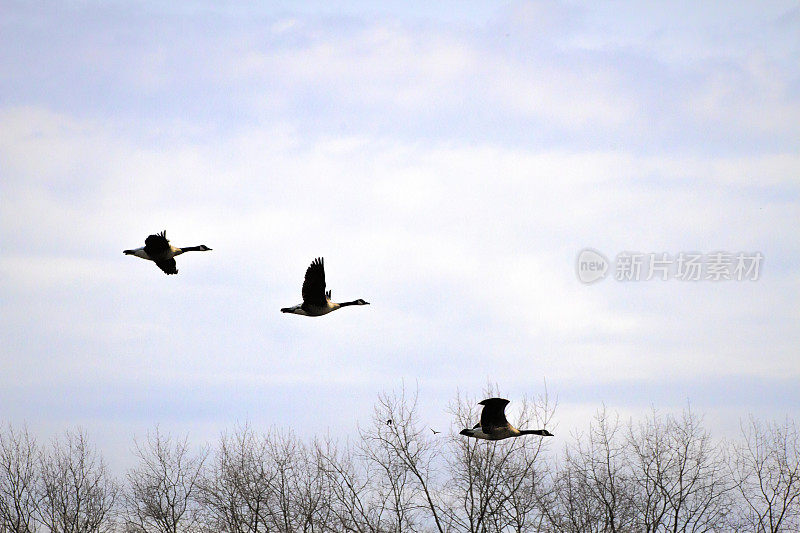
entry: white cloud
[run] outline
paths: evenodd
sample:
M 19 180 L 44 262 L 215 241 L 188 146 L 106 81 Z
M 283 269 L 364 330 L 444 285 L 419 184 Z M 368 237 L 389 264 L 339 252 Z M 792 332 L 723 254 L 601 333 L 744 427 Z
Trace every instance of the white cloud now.
M 696 342 L 716 330 L 701 346 L 649 345 L 647 337 L 671 312 L 668 308 L 636 317 L 623 297 L 605 300 L 623 287 L 593 290 L 576 283 L 573 257 L 583 246 L 619 246 L 608 253 L 648 245 L 643 251 L 681 251 L 673 247 L 754 247 L 776 222 L 789 225 L 790 212 L 774 199 L 752 199 L 733 192 L 692 201 L 686 191 L 723 190 L 728 177 L 763 171 L 772 187 L 786 183 L 780 174 L 797 166 L 796 158 L 782 155 L 752 159 L 644 157 L 614 152 L 585 153 L 533 152 L 499 147 L 417 146 L 354 138 L 324 140 L 305 146 L 261 130 L 222 140 L 210 151 L 205 145 L 141 146 L 102 127 L 66 117 L 62 121 L 35 109 L 11 114 L 38 132 L 37 121 L 49 125 L 51 133 L 38 137 L 6 138 L 0 147 L 21 178 L 41 172 L 40 162 L 24 154 L 51 152 L 50 171 L 56 175 L 97 144 L 108 148 L 87 166 L 88 184 L 78 209 L 58 202 L 58 194 L 15 180 L 6 229 L 20 242 L 37 242 L 43 229 L 58 246 L 58 258 L 50 259 L 44 246 L 31 259 L 21 255 L 2 263 L 9 286 L 48 291 L 66 283 L 98 283 L 97 296 L 124 280 L 117 271 L 125 270 L 137 283 L 159 283 L 164 305 L 179 295 L 152 265 L 121 256 L 120 249 L 139 245 L 147 233 L 166 228 L 174 243 L 206 243 L 216 250 L 205 257 L 180 257 L 180 272 L 203 292 L 240 301 L 229 312 L 253 313 L 256 317 L 233 338 L 224 332 L 229 323 L 205 317 L 214 335 L 231 342 L 248 360 L 247 327 L 286 318 L 271 314 L 279 307 L 296 303 L 304 267 L 316 254 L 328 256 L 329 283 L 337 297 L 376 299 L 361 336 L 364 346 L 382 346 L 376 359 L 408 349 L 409 338 L 422 359 L 437 348 L 462 357 L 480 373 L 514 380 L 518 365 L 552 377 L 607 379 L 616 376 L 691 375 L 717 372 L 721 354 L 741 361 L 726 368 L 735 373 L 748 371 L 753 348 L 728 350 L 725 329 L 715 330 L 713 321 L 693 330 Z M 218 360 L 226 342 L 213 343 L 200 366 L 192 353 L 191 326 L 172 318 L 188 355 L 172 355 L 174 380 L 190 360 L 200 375 L 222 371 Z M 676 284 L 641 289 L 642 305 L 685 288 Z M 347 366 L 328 368 L 312 357 L 311 375 L 335 380 L 337 372 L 348 373 Z M 126 312 L 103 329 L 116 332 L 143 319 Z M 88 237 L 105 245 L 91 252 L 92 262 L 77 259 Z M 798 372 L 778 351 L 773 362 L 777 373 Z M 282 326 L 314 336 L 320 325 L 286 323 Z M 714 241 L 718 232 L 731 227 L 743 230 L 739 238 Z M 773 216 L 759 220 L 751 216 L 757 206 L 766 206 Z M 336 332 L 337 325 L 325 333 L 345 347 L 349 338 Z M 669 333 L 679 337 L 686 326 L 679 318 Z M 713 313 L 731 314 L 726 300 Z M 723 293 L 732 299 L 742 292 L 733 287 Z M 659 178 L 639 184 L 639 177 L 656 174 Z M 698 185 L 685 185 L 684 176 L 698 179 Z M 497 364 L 481 362 L 488 352 Z M 59 231 L 68 220 L 73 232 Z M 70 143 L 71 150 L 49 150 Z M 381 365 L 366 374 L 379 376 Z M 702 293 L 689 300 L 698 306 Z M 671 180 L 683 184 L 673 191 Z M 137 297 L 126 288 L 133 305 Z M 388 331 L 382 320 L 395 324 Z M 203 286 L 198 274 L 212 284 Z

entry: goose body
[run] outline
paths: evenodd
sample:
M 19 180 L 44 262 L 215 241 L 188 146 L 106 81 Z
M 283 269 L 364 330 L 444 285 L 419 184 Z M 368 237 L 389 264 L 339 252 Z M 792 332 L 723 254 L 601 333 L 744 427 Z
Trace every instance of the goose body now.
M 155 262 L 158 267 L 167 275 L 178 273 L 174 257 L 190 251 L 209 251 L 212 249 L 205 245 L 193 246 L 179 248 L 170 245 L 164 230 L 160 233 L 148 236 L 145 240 L 145 246 L 140 248 L 125 250 L 122 252 L 126 255 L 130 255 Z
M 303 303 L 294 306 L 281 309 L 281 312 L 313 317 L 325 315 L 342 307 L 353 305 L 368 305 L 370 304 L 362 299 L 360 299 L 349 302 L 338 303 L 331 301 L 331 290 L 326 291 L 326 287 L 324 267 L 324 262 L 323 258 L 316 258 L 307 269 L 302 288 Z
M 460 434 L 470 437 L 487 440 L 500 440 L 530 434 L 542 436 L 552 436 L 554 435 L 545 429 L 533 430 L 521 430 L 516 428 L 509 423 L 505 415 L 505 408 L 509 400 L 501 398 L 489 398 L 478 403 L 483 406 L 480 422 L 472 428 L 463 429 Z

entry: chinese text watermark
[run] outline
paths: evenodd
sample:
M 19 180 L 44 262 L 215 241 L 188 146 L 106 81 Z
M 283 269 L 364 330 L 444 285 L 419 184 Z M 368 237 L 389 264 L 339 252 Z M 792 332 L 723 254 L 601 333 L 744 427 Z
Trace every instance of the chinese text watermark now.
M 577 277 L 581 282 L 590 284 L 612 275 L 618 281 L 642 281 L 659 280 L 664 281 L 672 279 L 682 281 L 757 281 L 760 275 L 764 257 L 760 252 L 730 252 L 720 251 L 708 253 L 691 252 L 665 253 L 646 253 L 625 251 L 617 254 L 612 263 L 603 254 L 594 249 L 586 248 L 578 254 L 576 264 Z

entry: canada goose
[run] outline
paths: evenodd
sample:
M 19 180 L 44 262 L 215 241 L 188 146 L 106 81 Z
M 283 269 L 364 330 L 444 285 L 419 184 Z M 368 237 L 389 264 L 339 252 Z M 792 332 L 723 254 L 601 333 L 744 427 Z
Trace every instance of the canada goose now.
M 493 440 L 499 440 L 529 434 L 544 436 L 552 436 L 554 435 L 545 429 L 537 430 L 520 430 L 512 426 L 506 418 L 504 411 L 509 400 L 501 398 L 489 398 L 478 403 L 484 406 L 482 410 L 480 422 L 471 429 L 463 429 L 459 434 L 480 439 Z
M 440 431 L 435 430 L 432 428 L 430 428 L 433 434 L 436 435 L 440 433 L 442 432 Z
M 174 257 L 189 251 L 208 251 L 212 249 L 204 245 L 179 248 L 170 245 L 164 230 L 160 233 L 148 236 L 145 240 L 145 246 L 140 248 L 122 251 L 126 255 L 132 255 L 144 259 L 154 261 L 159 268 L 168 275 L 178 273 Z
M 306 316 L 319 316 L 324 315 L 342 307 L 352 305 L 368 305 L 370 304 L 362 299 L 355 300 L 350 302 L 335 303 L 330 300 L 331 294 L 330 290 L 326 292 L 326 285 L 323 258 L 316 258 L 307 269 L 302 288 L 303 303 L 295 306 L 281 309 L 281 312 L 290 313 Z

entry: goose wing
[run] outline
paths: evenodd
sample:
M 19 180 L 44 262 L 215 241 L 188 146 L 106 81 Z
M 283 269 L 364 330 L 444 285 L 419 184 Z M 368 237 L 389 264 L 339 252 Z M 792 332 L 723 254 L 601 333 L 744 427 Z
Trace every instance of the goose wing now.
M 303 302 L 314 305 L 326 305 L 327 302 L 325 290 L 326 285 L 323 258 L 316 258 L 307 269 L 302 289 Z
M 154 261 L 158 267 L 167 274 L 177 274 L 178 272 L 176 266 L 176 262 L 174 258 L 164 259 L 166 260 Z
M 508 422 L 504 412 L 506 406 L 510 401 L 502 398 L 490 398 L 479 402 L 483 407 L 481 414 L 480 424 L 483 432 L 489 434 L 496 428 L 508 426 Z
M 160 233 L 148 236 L 145 241 L 145 245 L 144 250 L 150 258 L 155 258 L 164 254 L 170 249 L 164 230 Z

